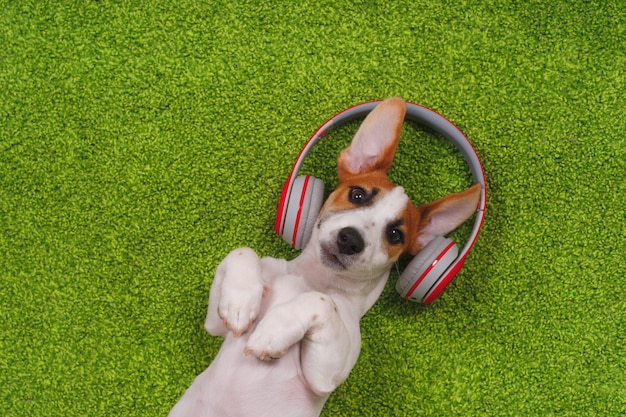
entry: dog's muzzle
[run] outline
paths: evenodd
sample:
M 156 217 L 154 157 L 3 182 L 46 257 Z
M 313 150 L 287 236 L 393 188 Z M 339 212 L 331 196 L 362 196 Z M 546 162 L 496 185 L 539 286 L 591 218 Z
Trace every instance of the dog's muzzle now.
M 361 234 L 354 227 L 346 227 L 339 230 L 334 241 L 321 242 L 320 247 L 320 255 L 322 262 L 327 266 L 335 270 L 342 271 L 348 268 L 354 261 L 353 256 L 362 253 L 365 247 L 365 243 Z

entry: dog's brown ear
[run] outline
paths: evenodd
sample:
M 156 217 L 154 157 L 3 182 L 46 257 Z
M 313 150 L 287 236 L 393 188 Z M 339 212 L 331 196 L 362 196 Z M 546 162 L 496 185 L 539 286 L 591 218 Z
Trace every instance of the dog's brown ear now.
M 342 151 L 337 159 L 338 172 L 340 181 L 351 176 L 381 170 L 386 173 L 391 166 L 394 154 L 399 138 L 406 110 L 406 105 L 403 99 L 396 97 L 386 100 L 377 106 L 365 119 L 359 128 L 350 145 Z
M 456 228 L 469 218 L 477 209 L 482 185 L 478 183 L 463 192 L 448 195 L 432 202 L 424 204 L 416 208 L 418 215 L 418 234 L 414 248 L 411 248 L 411 252 L 415 254 L 437 236 L 444 235 L 450 232 Z

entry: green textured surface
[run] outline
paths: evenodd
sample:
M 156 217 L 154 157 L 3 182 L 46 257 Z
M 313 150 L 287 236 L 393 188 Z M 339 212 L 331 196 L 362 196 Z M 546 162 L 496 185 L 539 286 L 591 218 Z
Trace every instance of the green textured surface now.
M 394 294 L 393 281 L 363 322 L 363 354 L 348 380 L 329 398 L 323 416 L 614 416 L 626 414 L 626 233 L 625 226 L 626 196 L 626 17 L 622 1 L 484 2 L 284 2 L 280 4 L 230 2 L 47 2 L 2 0 L 0 8 L 0 416 L 164 416 L 197 374 L 207 366 L 221 342 L 202 331 L 208 291 L 216 265 L 232 249 L 246 244 L 262 255 L 291 258 L 296 254 L 271 232 L 280 187 L 303 143 L 321 122 L 349 104 L 397 95 L 438 110 L 459 125 L 471 139 L 483 161 L 489 185 L 488 213 L 484 228 L 460 276 L 431 307 L 405 303 Z M 458 154 L 432 136 L 406 129 L 393 175 L 419 203 L 469 184 Z M 331 185 L 335 153 L 348 133 L 338 132 L 313 154 L 310 164 Z

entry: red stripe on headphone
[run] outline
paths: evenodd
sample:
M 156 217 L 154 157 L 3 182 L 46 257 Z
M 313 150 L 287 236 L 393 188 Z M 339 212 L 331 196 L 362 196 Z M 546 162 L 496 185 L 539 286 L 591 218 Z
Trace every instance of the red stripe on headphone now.
M 441 293 L 453 279 L 462 267 L 466 258 L 464 257 L 457 261 L 455 266 L 449 271 L 443 279 L 439 281 L 434 289 L 424 298 L 423 303 L 426 304 L 431 304 Z
M 425 278 L 431 271 L 455 244 L 454 242 L 450 242 L 448 245 L 430 265 L 422 274 L 413 286 L 412 286 L 407 294 L 406 299 L 409 299 L 415 290 L 421 283 Z
M 275 223 L 274 228 L 276 235 L 282 235 L 284 226 L 285 206 L 289 190 L 290 180 L 291 176 L 284 184 L 281 193 L 280 199 L 277 208 L 277 214 Z
M 296 240 L 299 227 L 299 223 L 301 218 L 302 209 L 303 207 L 310 176 L 305 176 L 299 203 L 298 211 L 296 217 L 292 239 L 292 246 L 296 246 Z

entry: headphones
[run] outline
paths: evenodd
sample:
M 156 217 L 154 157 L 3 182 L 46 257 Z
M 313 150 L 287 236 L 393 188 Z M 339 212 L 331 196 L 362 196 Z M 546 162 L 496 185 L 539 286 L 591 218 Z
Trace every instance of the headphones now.
M 460 270 L 479 233 L 484 218 L 486 206 L 486 183 L 483 169 L 475 150 L 462 131 L 447 119 L 436 112 L 423 106 L 407 102 L 405 119 L 425 126 L 441 134 L 454 144 L 461 152 L 472 173 L 474 181 L 481 184 L 481 192 L 473 227 L 470 237 L 460 252 L 455 242 L 445 236 L 438 236 L 430 242 L 413 258 L 400 275 L 396 284 L 396 289 L 401 296 L 407 300 L 429 304 L 434 301 Z M 297 175 L 307 155 L 318 141 L 325 136 L 329 129 L 343 125 L 350 121 L 363 118 L 375 108 L 382 101 L 373 101 L 355 105 L 344 110 L 329 119 L 315 131 L 301 151 L 288 178 L 283 187 L 277 211 L 275 230 L 286 242 L 299 250 L 303 248 L 310 238 L 324 199 L 324 184 L 320 179 L 307 175 L 301 176 Z

